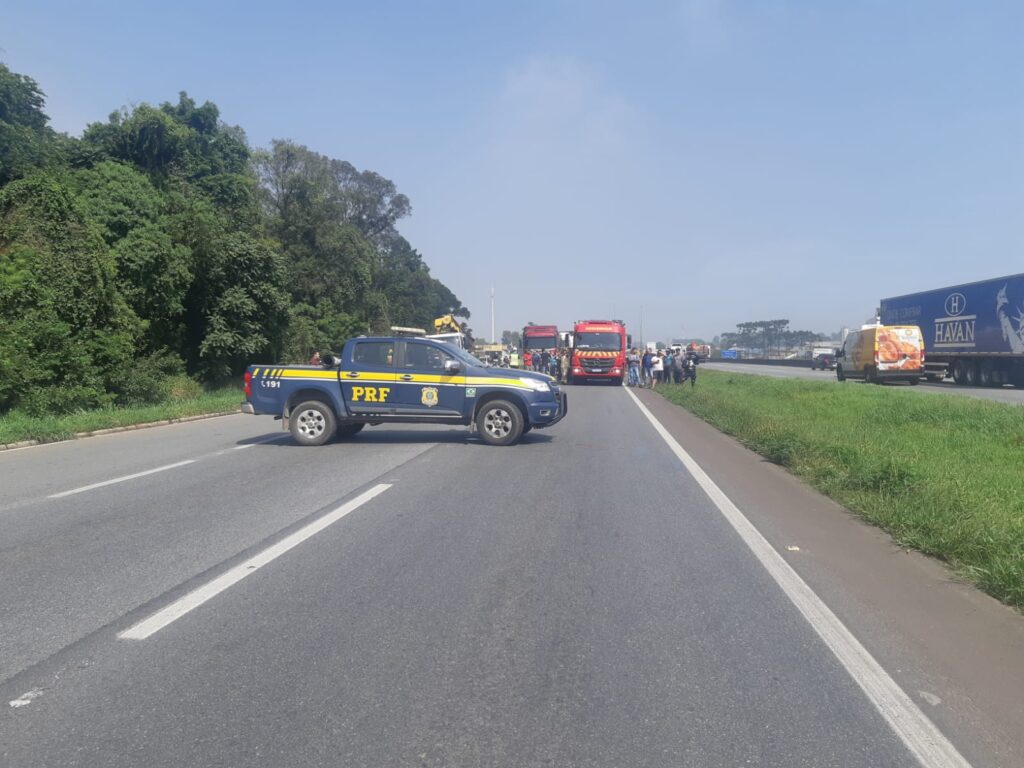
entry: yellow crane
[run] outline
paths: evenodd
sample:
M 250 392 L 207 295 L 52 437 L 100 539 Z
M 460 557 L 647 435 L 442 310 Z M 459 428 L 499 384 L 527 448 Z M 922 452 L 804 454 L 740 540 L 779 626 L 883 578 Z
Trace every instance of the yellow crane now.
M 435 334 L 452 332 L 456 333 L 460 333 L 461 329 L 453 315 L 450 314 L 437 318 L 433 321 Z

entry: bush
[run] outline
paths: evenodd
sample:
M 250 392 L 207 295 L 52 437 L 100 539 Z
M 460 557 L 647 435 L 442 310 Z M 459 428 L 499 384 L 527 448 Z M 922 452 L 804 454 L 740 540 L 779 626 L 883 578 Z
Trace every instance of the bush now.
M 136 359 L 120 367 L 110 381 L 111 388 L 116 394 L 116 404 L 130 406 L 156 404 L 167 400 L 167 383 L 169 379 L 184 375 L 184 364 L 178 357 L 166 352 L 160 352 Z
M 164 402 L 176 403 L 197 400 L 203 395 L 203 387 L 194 379 L 183 373 L 164 380 L 162 387 Z
M 115 398 L 113 394 L 106 393 L 100 388 L 84 386 L 63 386 L 59 387 L 42 387 L 29 390 L 20 400 L 20 409 L 30 415 L 38 417 L 67 414 L 85 410 L 106 407 L 112 405 Z

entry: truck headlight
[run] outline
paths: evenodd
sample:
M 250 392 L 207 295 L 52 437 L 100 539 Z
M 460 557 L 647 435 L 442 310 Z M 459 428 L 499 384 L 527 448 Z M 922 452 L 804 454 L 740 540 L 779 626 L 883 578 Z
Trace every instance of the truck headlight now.
M 522 382 L 535 391 L 542 392 L 548 392 L 552 390 L 547 382 L 533 379 L 521 379 Z

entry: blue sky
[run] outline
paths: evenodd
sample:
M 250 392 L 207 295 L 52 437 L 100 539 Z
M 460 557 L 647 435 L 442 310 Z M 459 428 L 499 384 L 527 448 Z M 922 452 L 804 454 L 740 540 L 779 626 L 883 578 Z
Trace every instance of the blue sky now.
M 61 3 L 0 1 L 0 61 L 40 82 L 54 127 L 75 134 L 120 106 L 175 100 L 178 90 L 217 104 L 225 121 L 243 126 L 254 147 L 284 137 L 390 177 L 412 199 L 413 215 L 399 226 L 433 270 L 471 308 L 478 337 L 490 335 L 489 291 L 495 284 L 497 329 L 615 315 L 649 340 L 715 335 L 743 321 L 787 317 L 795 328 L 829 332 L 864 321 L 882 297 L 1024 271 L 1024 2 L 816 2 L 681 0 L 674 2 L 381 2 Z

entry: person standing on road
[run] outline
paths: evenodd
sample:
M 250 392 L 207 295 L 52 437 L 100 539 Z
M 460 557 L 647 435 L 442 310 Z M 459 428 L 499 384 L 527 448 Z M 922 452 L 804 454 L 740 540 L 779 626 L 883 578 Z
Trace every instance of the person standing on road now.
M 684 355 L 682 349 L 673 356 L 672 373 L 675 384 L 683 384 L 683 371 Z
M 644 351 L 644 353 L 642 357 L 641 368 L 642 379 L 641 386 L 651 387 L 653 383 L 652 354 L 649 349 Z
M 629 386 L 635 387 L 639 386 L 639 375 L 640 357 L 636 348 L 632 348 L 627 356 L 628 382 Z
M 652 356 L 652 368 L 654 379 L 652 385 L 652 389 L 656 383 L 662 383 L 663 379 L 664 363 L 662 353 L 660 352 Z
M 673 354 L 671 349 L 667 349 L 665 352 L 664 362 L 663 381 L 666 383 L 672 383 Z
M 687 350 L 685 363 L 686 377 L 690 379 L 691 387 L 695 386 L 697 377 L 697 366 L 700 360 L 695 343 L 691 345 Z

